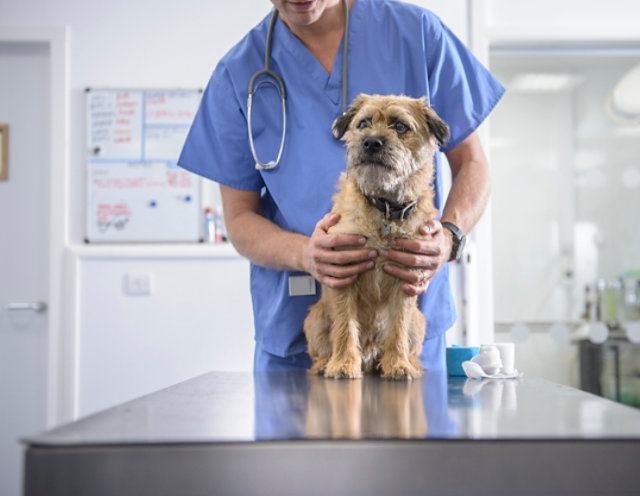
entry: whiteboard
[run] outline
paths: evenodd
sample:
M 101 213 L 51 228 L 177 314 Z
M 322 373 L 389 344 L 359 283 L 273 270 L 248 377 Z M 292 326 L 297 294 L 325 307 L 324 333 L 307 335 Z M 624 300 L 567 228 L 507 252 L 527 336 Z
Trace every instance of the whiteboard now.
M 201 215 L 201 178 L 178 167 L 177 160 L 202 96 L 200 90 L 154 90 L 88 89 L 86 95 L 88 132 L 86 242 L 181 242 L 198 241 L 202 238 Z

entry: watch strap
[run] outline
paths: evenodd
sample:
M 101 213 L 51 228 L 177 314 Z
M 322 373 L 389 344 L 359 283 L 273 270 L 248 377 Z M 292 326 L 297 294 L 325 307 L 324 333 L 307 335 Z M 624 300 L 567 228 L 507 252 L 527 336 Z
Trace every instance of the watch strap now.
M 460 228 L 454 224 L 450 222 L 441 222 L 442 226 L 447 229 L 452 233 L 452 240 L 453 242 L 451 252 L 448 261 L 458 261 L 461 259 L 466 239 L 464 234 Z

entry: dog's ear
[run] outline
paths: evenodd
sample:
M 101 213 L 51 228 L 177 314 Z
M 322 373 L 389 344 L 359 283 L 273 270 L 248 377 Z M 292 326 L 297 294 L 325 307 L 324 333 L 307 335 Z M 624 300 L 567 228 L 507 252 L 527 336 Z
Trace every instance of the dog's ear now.
M 360 109 L 362 105 L 362 100 L 359 95 L 358 95 L 346 112 L 341 116 L 339 117 L 333 122 L 332 129 L 333 134 L 336 139 L 342 139 L 342 138 L 346 132 L 349 125 L 356 114 Z
M 435 138 L 441 147 L 445 145 L 450 137 L 450 133 L 448 125 L 443 121 L 440 118 L 434 110 L 425 102 L 424 113 L 428 129 Z

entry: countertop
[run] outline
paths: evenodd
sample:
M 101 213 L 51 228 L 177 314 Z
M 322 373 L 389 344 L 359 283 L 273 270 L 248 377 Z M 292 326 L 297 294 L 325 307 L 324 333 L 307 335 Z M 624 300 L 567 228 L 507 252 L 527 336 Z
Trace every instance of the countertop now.
M 640 456 L 640 411 L 578 390 L 533 377 L 506 380 L 466 379 L 427 371 L 423 379 L 412 381 L 390 381 L 371 376 L 360 380 L 330 380 L 304 373 L 209 373 L 50 431 L 26 439 L 26 494 L 254 494 L 431 494 L 462 494 L 472 490 L 477 494 L 563 494 L 582 489 L 591 494 L 632 494 L 640 489 L 637 467 Z

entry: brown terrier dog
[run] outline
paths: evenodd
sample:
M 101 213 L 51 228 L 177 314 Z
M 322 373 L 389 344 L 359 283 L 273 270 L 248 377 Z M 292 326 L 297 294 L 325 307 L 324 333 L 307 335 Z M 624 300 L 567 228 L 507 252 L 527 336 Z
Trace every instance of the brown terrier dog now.
M 388 249 L 391 238 L 425 238 L 418 232 L 421 225 L 438 215 L 433 203 L 434 152 L 448 140 L 449 128 L 427 104 L 425 100 L 399 96 L 359 95 L 346 113 L 335 121 L 332 129 L 336 139 L 347 138 L 347 168 L 341 177 L 332 212 L 340 214 L 340 220 L 328 232 L 364 235 L 367 239 L 366 246 L 377 250 Z M 402 289 L 402 281 L 384 272 L 382 267 L 386 260 L 378 256 L 374 269 L 361 274 L 353 284 L 341 289 L 333 289 L 323 285 L 321 299 L 312 306 L 303 326 L 312 363 L 311 371 L 332 378 L 356 378 L 379 369 L 383 377 L 396 379 L 421 377 L 423 369 L 419 359 L 425 334 L 426 320 L 417 306 L 417 297 L 406 294 Z

